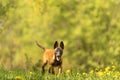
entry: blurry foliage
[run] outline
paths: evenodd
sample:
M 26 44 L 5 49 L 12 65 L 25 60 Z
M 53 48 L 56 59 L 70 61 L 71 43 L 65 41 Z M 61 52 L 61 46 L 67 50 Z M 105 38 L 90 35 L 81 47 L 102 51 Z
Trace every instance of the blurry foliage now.
M 59 1 L 51 0 L 0 0 L 0 65 L 5 67 L 6 68 L 10 69 L 19 68 L 26 69 L 30 69 L 34 68 L 36 71 L 36 67 L 42 65 L 39 63 L 39 59 L 42 59 L 42 54 L 43 54 L 42 50 L 38 48 L 35 44 L 35 40 L 37 40 L 43 45 L 48 48 L 53 48 L 54 41 L 58 40 L 59 41 L 63 40 L 65 44 L 65 48 L 63 57 L 64 59 L 64 68 L 78 67 L 82 70 L 86 70 L 92 68 L 98 67 L 103 67 L 110 64 L 118 65 L 119 63 L 120 47 L 120 36 L 119 38 L 120 32 L 120 14 L 119 16 L 120 10 L 120 1 L 118 0 L 71 0 L 61 0 Z

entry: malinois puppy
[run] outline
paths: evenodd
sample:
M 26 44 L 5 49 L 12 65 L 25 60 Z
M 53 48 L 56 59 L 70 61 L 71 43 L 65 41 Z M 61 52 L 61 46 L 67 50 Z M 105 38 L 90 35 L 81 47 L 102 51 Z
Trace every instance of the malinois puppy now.
M 50 64 L 49 71 L 49 73 L 55 74 L 54 69 L 54 67 L 58 67 L 58 69 L 59 75 L 62 71 L 62 57 L 64 46 L 64 45 L 63 41 L 60 42 L 60 46 L 59 46 L 57 41 L 55 41 L 54 45 L 54 49 L 47 49 L 39 44 L 40 43 L 36 42 L 37 46 L 43 49 L 44 50 L 43 59 L 42 70 L 43 74 L 45 71 L 45 67 L 47 64 L 48 62 Z

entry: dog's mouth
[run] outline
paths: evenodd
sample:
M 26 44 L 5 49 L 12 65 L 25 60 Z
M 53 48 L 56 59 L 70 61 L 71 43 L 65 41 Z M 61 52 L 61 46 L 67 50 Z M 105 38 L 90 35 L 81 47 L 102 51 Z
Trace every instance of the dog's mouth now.
M 61 61 L 61 57 L 60 56 L 56 56 L 56 60 L 59 61 Z

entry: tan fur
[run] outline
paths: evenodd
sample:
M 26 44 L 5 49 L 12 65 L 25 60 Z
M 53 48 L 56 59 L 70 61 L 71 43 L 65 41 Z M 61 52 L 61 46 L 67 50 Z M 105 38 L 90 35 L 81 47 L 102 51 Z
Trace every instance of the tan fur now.
M 54 69 L 55 66 L 51 65 L 53 62 L 54 64 L 55 55 L 54 54 L 54 50 L 50 49 L 46 49 L 43 55 L 43 60 L 42 69 L 44 73 L 45 69 L 44 68 L 47 63 L 51 64 L 50 65 L 49 72 L 50 73 L 55 74 Z M 62 71 L 62 65 L 58 66 L 58 70 L 59 74 L 58 72 L 59 75 Z M 61 59 L 61 61 L 62 61 L 62 60 Z
M 43 62 L 44 64 L 47 60 L 49 63 L 53 63 L 54 61 L 54 57 L 55 59 L 54 54 L 54 50 L 50 49 L 46 49 L 43 55 Z
M 42 46 L 36 41 L 37 46 L 43 49 L 44 50 L 43 59 L 42 70 L 43 74 L 45 71 L 45 67 L 47 64 L 48 62 L 50 65 L 49 69 L 49 73 L 50 73 L 54 74 L 55 72 L 54 71 L 54 67 L 58 67 L 59 75 L 62 71 L 62 58 L 59 59 L 59 61 L 56 61 L 55 54 L 55 50 L 58 50 L 58 48 L 63 51 L 64 47 L 64 44 L 61 40 L 60 47 L 58 46 L 58 42 L 56 41 L 54 45 L 54 49 L 46 49 Z M 57 59 L 58 59 L 58 58 L 57 57 Z

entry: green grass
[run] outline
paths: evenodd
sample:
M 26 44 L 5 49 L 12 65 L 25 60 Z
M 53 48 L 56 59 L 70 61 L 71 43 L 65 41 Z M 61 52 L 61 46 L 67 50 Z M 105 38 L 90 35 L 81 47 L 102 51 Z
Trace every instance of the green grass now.
M 41 72 L 37 72 L 25 71 L 18 70 L 10 71 L 2 69 L 0 69 L 0 80 L 120 80 L 120 72 L 116 70 L 112 70 L 108 68 L 103 69 L 105 70 L 97 71 L 98 72 L 91 70 L 91 71 L 87 73 L 83 72 L 83 73 L 78 72 L 69 70 L 65 71 L 60 75 L 55 75 L 49 74 L 47 73 L 43 75 Z

